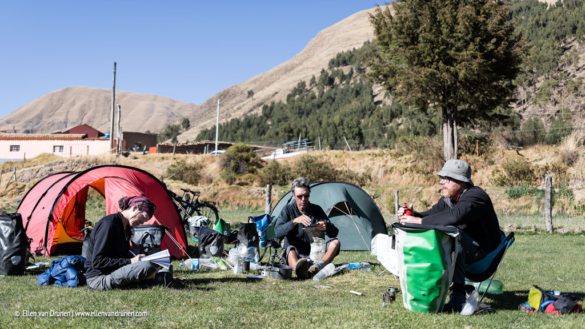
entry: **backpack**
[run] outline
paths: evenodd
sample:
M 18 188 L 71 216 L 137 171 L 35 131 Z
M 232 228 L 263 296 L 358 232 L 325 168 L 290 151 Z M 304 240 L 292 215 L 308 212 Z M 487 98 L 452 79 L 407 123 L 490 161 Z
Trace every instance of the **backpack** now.
M 206 255 L 210 257 L 220 257 L 223 255 L 224 247 L 224 240 L 222 234 L 212 229 L 207 227 L 202 226 L 200 227 L 194 227 L 194 233 L 197 238 L 198 242 L 198 248 L 199 256 Z
M 456 239 L 458 235 L 457 228 L 450 226 L 439 226 L 408 224 L 401 224 L 397 223 L 393 225 L 395 241 L 394 247 L 397 255 L 398 269 L 404 308 L 416 312 L 440 312 L 444 305 L 449 286 L 453 276 L 457 253 L 457 246 Z
M 258 233 L 256 223 L 240 223 L 237 238 L 239 246 L 250 247 L 254 247 L 259 250 L 259 241 L 260 241 Z
M 136 255 L 140 254 L 149 255 L 161 251 L 161 243 L 165 233 L 165 227 L 158 225 L 140 225 L 131 228 L 131 248 L 132 252 Z
M 28 240 L 23 226 L 21 214 L 17 213 L 12 213 L 0 212 L 0 275 L 21 275 L 24 273 L 25 265 L 27 258 Z
M 527 305 L 521 305 L 521 308 L 525 309 L 529 313 L 534 313 L 540 311 L 545 313 L 558 314 L 564 314 L 578 312 L 581 310 L 581 306 L 573 296 L 566 294 L 562 294 L 559 292 L 547 291 L 535 285 L 530 288 L 528 298 Z

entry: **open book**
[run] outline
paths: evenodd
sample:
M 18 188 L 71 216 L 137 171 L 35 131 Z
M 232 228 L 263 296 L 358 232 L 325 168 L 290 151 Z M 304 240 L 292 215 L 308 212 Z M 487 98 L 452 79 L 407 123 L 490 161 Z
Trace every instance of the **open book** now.
M 170 255 L 169 251 L 166 249 L 159 252 L 141 258 L 141 261 L 149 261 L 164 268 L 165 269 L 169 269 L 171 262 Z

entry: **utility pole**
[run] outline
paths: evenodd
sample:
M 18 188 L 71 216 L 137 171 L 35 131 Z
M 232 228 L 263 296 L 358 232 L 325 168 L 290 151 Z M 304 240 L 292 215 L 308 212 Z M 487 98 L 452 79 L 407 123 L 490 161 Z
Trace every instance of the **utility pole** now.
M 220 101 L 218 97 L 217 104 L 216 123 L 215 142 L 215 154 L 217 157 L 218 153 L 218 146 L 219 128 L 219 123 L 220 105 Z
M 122 138 L 123 138 L 122 134 L 121 121 L 121 106 L 122 105 L 118 104 L 117 109 L 118 109 L 117 114 L 117 155 L 121 154 L 122 152 Z
M 113 67 L 113 83 L 112 94 L 111 115 L 110 137 L 110 150 L 114 150 L 114 143 L 115 123 L 115 106 L 116 102 L 115 100 L 116 78 L 116 68 L 117 64 L 118 63 L 114 62 Z

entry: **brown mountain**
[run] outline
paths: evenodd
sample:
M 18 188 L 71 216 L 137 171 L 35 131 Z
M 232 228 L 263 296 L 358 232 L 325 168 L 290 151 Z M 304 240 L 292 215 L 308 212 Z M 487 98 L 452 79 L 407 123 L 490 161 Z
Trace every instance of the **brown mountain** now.
M 111 90 L 83 87 L 70 87 L 53 92 L 41 97 L 0 119 L 0 131 L 37 132 L 51 132 L 66 129 L 83 123 L 88 124 L 105 133 L 109 132 L 110 126 L 111 104 Z M 116 103 L 121 104 L 122 114 L 122 130 L 143 132 L 147 131 L 158 132 L 165 128 L 169 123 L 177 123 L 183 118 L 194 112 L 198 109 L 198 105 L 186 103 L 162 96 L 116 91 Z
M 179 139 L 183 141 L 194 139 L 200 130 L 215 125 L 216 115 L 217 99 L 220 98 L 220 120 L 224 122 L 230 119 L 261 111 L 262 104 L 268 104 L 273 101 L 280 101 L 285 99 L 287 94 L 302 80 L 308 81 L 313 75 L 318 76 L 322 68 L 326 68 L 330 59 L 340 52 L 361 47 L 365 42 L 373 38 L 373 30 L 369 20 L 368 11 L 361 11 L 323 30 L 297 55 L 290 60 L 266 72 L 256 76 L 242 83 L 224 90 L 204 102 L 196 113 L 195 120 L 191 120 L 191 129 L 182 134 Z

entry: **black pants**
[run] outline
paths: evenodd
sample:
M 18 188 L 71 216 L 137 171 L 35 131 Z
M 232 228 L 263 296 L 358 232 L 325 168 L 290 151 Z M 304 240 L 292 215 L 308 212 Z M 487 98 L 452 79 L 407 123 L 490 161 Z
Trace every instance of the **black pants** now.
M 463 286 L 465 283 L 465 265 L 473 263 L 485 257 L 486 254 L 479 244 L 472 238 L 467 234 L 462 231 L 459 231 L 459 235 L 456 242 L 459 246 L 459 253 L 458 253 L 454 271 L 453 282 L 456 285 Z

